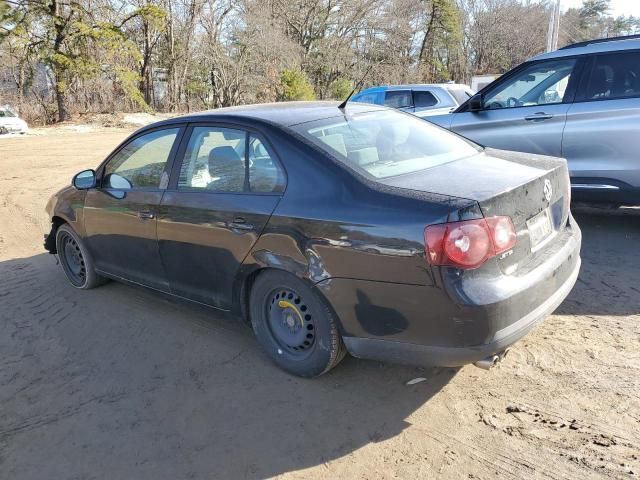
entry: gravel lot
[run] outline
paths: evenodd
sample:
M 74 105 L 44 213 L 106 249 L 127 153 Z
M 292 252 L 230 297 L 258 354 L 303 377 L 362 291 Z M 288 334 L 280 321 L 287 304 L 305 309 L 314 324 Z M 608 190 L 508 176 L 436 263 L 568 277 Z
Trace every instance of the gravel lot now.
M 269 364 L 246 327 L 211 310 L 172 302 L 147 291 L 115 283 L 87 292 L 71 289 L 52 256 L 42 252 L 42 234 L 49 228 L 43 209 L 49 195 L 69 182 L 75 171 L 94 166 L 130 131 L 122 129 L 48 130 L 43 135 L 0 139 L 0 444 L 0 478 L 13 479 L 71 479 L 284 478 L 470 478 L 639 478 L 640 470 L 640 211 L 614 214 L 577 213 L 577 218 L 584 231 L 583 268 L 576 288 L 558 311 L 514 348 L 500 367 L 487 373 L 470 365 L 461 369 L 417 369 L 348 358 L 331 373 L 312 381 L 291 377 Z M 406 381 L 423 376 L 429 380 L 407 387 Z

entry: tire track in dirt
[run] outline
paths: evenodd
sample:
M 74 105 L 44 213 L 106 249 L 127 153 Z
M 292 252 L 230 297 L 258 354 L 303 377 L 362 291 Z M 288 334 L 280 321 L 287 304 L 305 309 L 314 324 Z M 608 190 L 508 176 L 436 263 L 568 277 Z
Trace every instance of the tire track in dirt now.
M 432 428 L 428 430 L 421 428 L 417 428 L 421 433 L 441 443 L 446 443 L 457 445 L 464 454 L 469 456 L 494 472 L 501 475 L 507 475 L 511 478 L 518 479 L 527 478 L 522 469 L 525 468 L 529 475 L 538 477 L 541 475 L 546 478 L 555 479 L 571 478 L 560 472 L 552 472 L 543 464 L 541 460 L 532 455 L 530 455 L 519 452 L 517 456 L 511 457 L 504 454 L 502 450 L 494 447 L 489 443 L 474 443 L 457 437 L 438 429 Z M 446 438 L 446 442 L 442 441 Z
M 640 438 L 635 431 L 630 431 L 614 425 L 606 424 L 590 416 L 579 416 L 573 411 L 558 411 L 545 405 L 533 404 L 527 399 L 517 397 L 511 401 L 502 409 L 497 406 L 486 405 L 480 397 L 476 397 L 475 402 L 478 409 L 478 417 L 481 423 L 516 440 L 521 439 L 530 445 L 536 445 L 537 449 L 544 449 L 598 475 L 604 474 L 618 478 L 628 478 L 629 472 L 638 472 L 640 468 L 638 453 L 640 449 Z M 532 459 L 524 452 L 519 452 L 518 456 L 528 459 L 533 465 L 537 465 L 536 459 Z M 529 391 L 530 396 L 536 397 L 535 392 Z
M 557 423 L 569 425 L 581 425 L 590 430 L 596 430 L 595 435 L 605 435 L 619 440 L 626 443 L 630 447 L 635 449 L 640 453 L 640 430 L 635 430 L 627 431 L 608 424 L 604 424 L 593 418 L 576 418 L 574 414 L 567 412 L 559 413 L 552 410 L 547 407 L 529 403 L 524 400 L 514 402 L 514 408 L 522 409 L 522 413 L 526 413 L 530 415 L 540 414 Z
M 0 317 L 14 328 L 7 334 L 14 338 L 18 336 L 27 341 L 42 336 L 46 338 L 48 330 L 52 325 L 61 323 L 72 315 L 75 302 L 70 302 L 64 291 L 64 284 L 60 282 L 49 282 L 44 274 L 48 267 L 46 263 L 42 263 L 37 266 L 27 260 L 7 267 L 0 268 L 0 276 L 3 280 L 0 284 L 0 298 L 2 302 Z M 44 330 L 34 328 L 39 325 L 44 325 Z
M 505 412 L 485 415 L 481 411 L 480 416 L 483 423 L 508 435 L 540 442 L 547 448 L 581 467 L 597 473 L 620 478 L 635 474 L 640 466 L 637 455 L 640 450 L 640 440 L 630 439 L 627 433 L 595 421 L 590 421 L 574 418 L 574 415 L 551 413 L 523 402 L 517 402 L 508 406 Z M 515 418 L 518 423 L 508 422 L 507 417 Z
M 7 427 L 0 430 L 0 441 L 5 441 L 10 437 L 17 434 L 40 428 L 59 421 L 76 415 L 82 412 L 83 408 L 94 403 L 115 403 L 125 397 L 125 393 L 119 392 L 117 393 L 108 393 L 104 395 L 96 396 L 80 402 L 75 405 L 69 406 L 56 413 L 30 417 L 19 423 Z

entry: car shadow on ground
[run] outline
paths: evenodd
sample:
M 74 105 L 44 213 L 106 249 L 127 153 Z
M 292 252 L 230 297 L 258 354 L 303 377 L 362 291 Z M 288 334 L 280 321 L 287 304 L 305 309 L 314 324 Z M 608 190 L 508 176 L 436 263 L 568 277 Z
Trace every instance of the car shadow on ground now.
M 314 380 L 298 379 L 279 370 L 262 354 L 249 328 L 211 310 L 170 301 L 149 291 L 112 282 L 89 292 L 71 289 L 52 256 L 44 254 L 0 263 L 0 431 L 0 465 L 9 478 L 37 478 L 45 468 L 51 478 L 233 478 L 263 478 L 318 465 L 349 454 L 371 442 L 379 442 L 398 435 L 410 424 L 407 418 L 443 388 L 456 375 L 456 369 L 419 369 L 346 358 L 336 369 Z M 427 377 L 427 381 L 407 387 L 406 382 L 415 377 Z
M 568 297 L 555 313 L 573 315 L 631 315 L 640 313 L 640 255 L 637 250 L 640 239 L 640 209 L 626 209 L 615 211 L 601 211 L 591 208 L 574 209 L 574 215 L 583 233 L 581 254 L 582 258 L 582 265 L 578 281 Z

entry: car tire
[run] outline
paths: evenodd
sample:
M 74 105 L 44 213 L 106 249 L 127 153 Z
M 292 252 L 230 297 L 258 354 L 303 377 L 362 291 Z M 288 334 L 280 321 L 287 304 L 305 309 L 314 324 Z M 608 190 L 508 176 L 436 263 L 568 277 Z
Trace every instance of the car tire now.
M 338 364 L 345 356 L 346 350 L 339 332 L 337 319 L 323 299 L 308 286 L 305 282 L 286 272 L 274 270 L 268 270 L 258 275 L 251 289 L 249 301 L 249 312 L 252 328 L 260 344 L 267 354 L 279 367 L 288 372 L 301 377 L 314 377 L 325 373 Z
M 95 271 L 93 260 L 83 242 L 73 229 L 68 224 L 63 224 L 56 230 L 56 249 L 59 260 L 68 279 L 72 286 L 79 289 L 91 289 L 103 284 L 108 280 L 98 275 Z

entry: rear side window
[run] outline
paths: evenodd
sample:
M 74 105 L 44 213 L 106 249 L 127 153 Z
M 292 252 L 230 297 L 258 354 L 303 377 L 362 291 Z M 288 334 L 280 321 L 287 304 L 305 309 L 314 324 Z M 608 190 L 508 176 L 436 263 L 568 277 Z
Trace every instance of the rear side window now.
M 269 193 L 283 191 L 284 176 L 280 167 L 259 138 L 243 130 L 215 127 L 194 127 L 181 164 L 178 182 L 178 190 L 204 190 L 214 192 L 240 193 L 247 192 Z
M 620 53 L 597 56 L 590 76 L 585 99 L 590 100 L 627 98 L 640 96 L 640 52 L 631 52 L 629 53 Z
M 413 106 L 412 93 L 410 90 L 396 90 L 385 92 L 385 98 L 384 105 L 389 107 L 396 108 L 400 108 L 409 107 Z
M 264 193 L 281 191 L 284 184 L 284 177 L 281 169 L 279 165 L 269 153 L 263 142 L 256 136 L 249 134 L 248 141 L 249 189 L 253 192 L 260 192 Z
M 181 167 L 178 183 L 178 189 L 203 189 L 221 192 L 241 192 L 245 190 L 245 157 L 245 131 L 223 128 L 195 127 L 192 132 Z
M 122 148 L 106 165 L 103 177 L 103 187 L 124 190 L 139 188 L 158 188 L 163 173 L 173 145 L 180 129 L 172 129 L 158 130 L 135 138 Z
M 429 91 L 413 91 L 414 104 L 416 108 L 421 108 L 435 106 L 438 102 L 437 98 Z
M 372 104 L 381 104 L 380 97 L 381 97 L 380 92 L 372 92 L 370 93 L 364 93 L 357 95 L 354 99 L 355 102 L 367 103 Z

